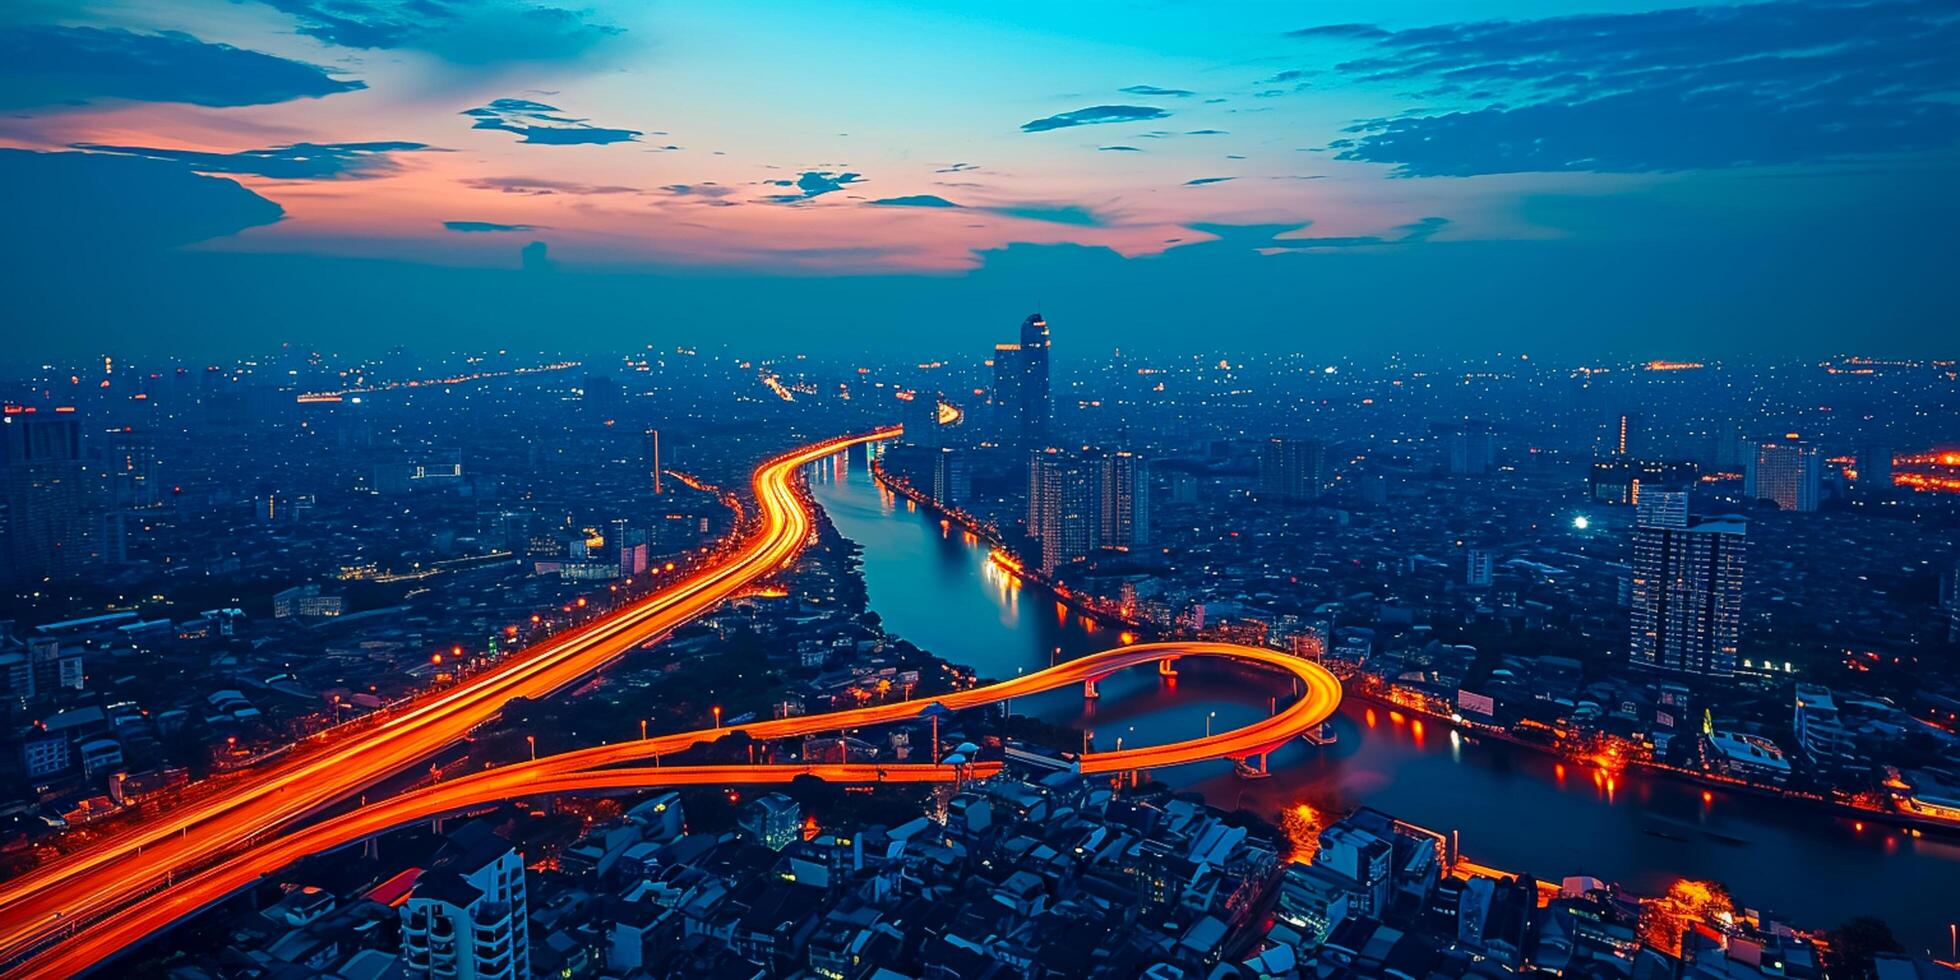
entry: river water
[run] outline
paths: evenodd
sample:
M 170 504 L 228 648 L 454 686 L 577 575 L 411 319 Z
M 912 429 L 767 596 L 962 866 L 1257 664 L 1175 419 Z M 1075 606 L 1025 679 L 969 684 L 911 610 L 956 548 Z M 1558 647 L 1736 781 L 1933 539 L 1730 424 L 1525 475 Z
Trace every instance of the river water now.
M 1350 699 L 1333 719 L 1336 744 L 1316 747 L 1300 740 L 1271 754 L 1272 779 L 1242 781 L 1223 760 L 1150 773 L 1177 788 L 1200 791 L 1214 806 L 1244 806 L 1270 819 L 1303 802 L 1325 815 L 1369 805 L 1433 830 L 1459 832 L 1463 854 L 1478 863 L 1553 880 L 1582 873 L 1654 893 L 1679 876 L 1720 881 L 1746 906 L 1774 910 L 1801 926 L 1822 928 L 1865 913 L 1882 917 L 1907 949 L 1947 953 L 1949 924 L 1960 918 L 1960 841 L 1930 836 L 1914 839 L 1895 830 L 1717 789 L 1705 800 L 1701 787 L 1629 771 L 1612 778 L 1540 753 L 1489 740 L 1470 741 L 1436 721 L 1419 722 Z M 1116 646 L 1123 639 L 997 570 L 984 547 L 879 488 L 863 466 L 849 466 L 842 455 L 812 468 L 813 493 L 841 533 L 861 546 L 869 603 L 891 633 L 992 680 L 1046 667 L 1053 659 Z M 1139 669 L 1101 683 L 1102 699 L 1088 702 L 1072 689 L 1015 701 L 1013 711 L 1091 730 L 1098 749 L 1173 741 L 1248 723 L 1266 713 L 1280 680 L 1248 669 L 1184 660 L 1174 681 Z

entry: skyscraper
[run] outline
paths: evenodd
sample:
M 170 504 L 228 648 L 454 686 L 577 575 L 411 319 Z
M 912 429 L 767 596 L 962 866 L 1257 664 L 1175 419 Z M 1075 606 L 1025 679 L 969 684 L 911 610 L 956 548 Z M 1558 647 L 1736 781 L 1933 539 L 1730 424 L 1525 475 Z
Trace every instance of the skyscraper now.
M 1040 313 L 1033 313 L 1024 320 L 1020 329 L 1020 362 L 1023 378 L 1021 390 L 1022 406 L 1021 419 L 1024 444 L 1031 447 L 1043 444 L 1048 440 L 1052 412 L 1050 370 L 1050 337 L 1048 325 Z
M 933 458 L 932 483 L 932 497 L 943 506 L 963 507 L 971 502 L 971 485 L 964 454 L 961 450 L 950 447 L 941 447 Z
M 1023 396 L 1025 372 L 1020 344 L 1001 344 L 996 346 L 993 361 L 993 383 L 992 400 L 996 431 L 1000 442 L 1005 445 L 1024 447 L 1023 434 L 1024 403 Z
M 1098 461 L 1099 505 L 1099 546 L 1129 549 L 1147 545 L 1150 537 L 1148 466 L 1146 459 L 1130 451 L 1119 451 L 1103 455 Z
M 1634 666 L 1726 679 L 1735 672 L 1739 644 L 1746 523 L 1736 516 L 1690 520 L 1685 491 L 1660 491 L 1644 494 L 1638 508 L 1634 533 L 1629 660 Z
M 126 426 L 109 430 L 108 475 L 111 481 L 114 503 L 117 507 L 143 509 L 157 506 L 161 499 L 155 441 L 152 433 Z
M 1329 486 L 1325 448 L 1319 441 L 1274 437 L 1261 447 L 1258 469 L 1258 490 L 1261 498 L 1271 500 L 1313 500 L 1319 498 Z
M 97 558 L 103 523 L 98 488 L 92 485 L 82 454 L 80 428 L 72 418 L 11 415 L 0 424 L 0 494 L 5 495 L 4 542 L 0 542 L 0 552 L 5 558 L 4 576 L 27 579 L 79 577 Z
M 1768 440 L 1758 443 L 1746 460 L 1744 495 L 1752 499 L 1771 500 L 1785 511 L 1810 512 L 1817 509 L 1821 495 L 1822 460 L 1817 448 L 1798 439 L 1794 433 L 1783 439 Z
M 656 495 L 664 493 L 661 455 L 660 434 L 658 429 L 648 429 L 645 433 L 646 448 L 652 492 Z
M 1050 447 L 1030 454 L 1027 529 L 1029 535 L 1040 543 L 1040 570 L 1048 575 L 1061 566 L 1085 557 L 1098 546 L 1101 528 L 1100 466 L 1078 453 Z

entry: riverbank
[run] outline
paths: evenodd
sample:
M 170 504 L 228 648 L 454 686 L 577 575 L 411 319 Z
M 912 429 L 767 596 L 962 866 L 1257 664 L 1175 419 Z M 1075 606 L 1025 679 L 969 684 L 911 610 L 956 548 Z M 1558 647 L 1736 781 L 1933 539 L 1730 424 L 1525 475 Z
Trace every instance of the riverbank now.
M 956 526 L 990 549 L 989 559 L 1005 573 L 1025 583 L 1035 585 L 1078 614 L 1119 624 L 1132 632 L 1132 639 L 1124 642 L 1161 638 L 1161 631 L 1153 624 L 1124 613 L 1118 608 L 1097 597 L 1078 594 L 1037 571 L 1027 569 L 998 534 L 972 515 L 941 503 L 931 496 L 911 486 L 909 482 L 887 474 L 878 460 L 872 460 L 869 469 L 880 487 L 906 499 L 951 525 Z
M 1714 789 L 1803 807 L 1814 812 L 1851 819 L 1860 830 L 1866 821 L 1896 827 L 1914 835 L 1929 832 L 1960 839 L 1960 823 L 1894 809 L 1885 809 L 1696 770 L 1685 769 L 1631 756 L 1618 761 L 1614 771 L 1630 769 L 1708 790 Z M 888 472 L 874 459 L 869 467 L 878 485 L 968 534 L 990 550 L 990 559 L 1006 573 L 1039 589 L 1083 616 L 1106 619 L 1121 624 L 1132 637 L 1162 638 L 1170 634 L 1161 627 L 1133 616 L 1124 616 L 1099 597 L 1077 594 L 1039 572 L 1024 569 L 998 534 L 970 514 L 945 505 Z M 1391 687 L 1389 692 L 1374 692 L 1350 683 L 1346 695 L 1396 710 L 1408 711 L 1469 732 L 1566 761 L 1592 766 L 1591 760 L 1576 759 L 1556 746 L 1519 738 L 1503 728 L 1475 723 L 1453 712 L 1431 708 L 1417 692 Z
M 1381 692 L 1370 691 L 1358 685 L 1345 685 L 1345 696 L 1382 707 L 1390 711 L 1404 711 L 1483 738 L 1492 739 L 1569 762 L 1613 772 L 1629 770 L 1695 786 L 1757 797 L 1783 804 L 1797 804 L 1813 810 L 1851 818 L 1861 830 L 1865 820 L 1902 828 L 1915 836 L 1927 831 L 1960 839 L 1960 824 L 1898 811 L 1870 807 L 1728 777 L 1670 766 L 1638 758 L 1621 759 L 1617 767 L 1597 766 L 1593 761 L 1572 757 L 1555 746 L 1522 739 L 1501 728 L 1478 723 L 1416 703 L 1396 699 Z

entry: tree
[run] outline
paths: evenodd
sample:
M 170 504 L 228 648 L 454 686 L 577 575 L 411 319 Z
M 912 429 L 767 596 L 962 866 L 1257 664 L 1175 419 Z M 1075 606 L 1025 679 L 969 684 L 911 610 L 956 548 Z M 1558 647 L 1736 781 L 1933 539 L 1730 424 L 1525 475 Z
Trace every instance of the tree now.
M 1832 976 L 1867 978 L 1874 976 L 1874 956 L 1879 953 L 1900 952 L 1902 948 L 1884 921 L 1870 916 L 1858 916 L 1827 932 L 1829 947 L 1826 958 L 1833 965 Z

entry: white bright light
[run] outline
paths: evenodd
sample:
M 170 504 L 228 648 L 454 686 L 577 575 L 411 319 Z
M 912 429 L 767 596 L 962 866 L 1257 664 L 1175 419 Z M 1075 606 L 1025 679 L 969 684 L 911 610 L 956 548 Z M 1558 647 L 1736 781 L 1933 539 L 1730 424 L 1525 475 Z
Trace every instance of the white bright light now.
M 1590 524 L 1589 518 L 1583 515 L 1573 517 L 1572 524 L 1575 529 L 1583 531 L 1589 528 Z

